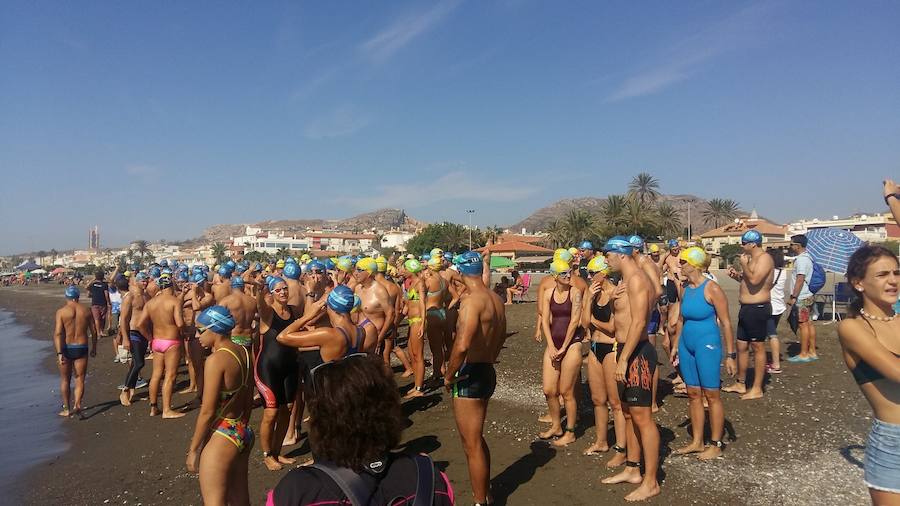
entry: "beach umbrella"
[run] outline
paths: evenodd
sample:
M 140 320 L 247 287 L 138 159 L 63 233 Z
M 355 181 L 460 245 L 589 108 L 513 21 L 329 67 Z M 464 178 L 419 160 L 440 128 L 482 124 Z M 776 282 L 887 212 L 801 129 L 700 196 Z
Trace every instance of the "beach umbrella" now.
M 811 256 L 824 270 L 839 274 L 846 274 L 850 256 L 865 243 L 849 231 L 833 228 L 809 230 L 806 235 L 808 240 L 807 249 Z
M 498 256 L 491 256 L 490 265 L 491 269 L 507 268 L 511 268 L 516 265 L 514 261 L 506 257 Z

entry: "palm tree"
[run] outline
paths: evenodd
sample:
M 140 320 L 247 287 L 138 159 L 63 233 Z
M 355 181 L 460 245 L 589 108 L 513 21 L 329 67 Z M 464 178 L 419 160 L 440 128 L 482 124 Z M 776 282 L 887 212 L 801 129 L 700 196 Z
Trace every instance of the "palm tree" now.
M 712 222 L 717 229 L 722 223 L 732 220 L 738 216 L 739 212 L 739 207 L 737 203 L 730 199 L 723 199 L 715 198 L 707 202 L 706 208 L 702 210 L 702 215 L 707 223 Z
M 626 209 L 627 199 L 621 195 L 609 195 L 601 208 L 601 219 L 603 223 L 603 227 L 608 235 L 613 235 L 622 233 L 626 231 Z
M 503 233 L 503 229 L 495 225 L 493 226 L 487 227 L 484 233 L 484 237 L 487 244 L 495 244 Z
M 625 208 L 624 216 L 625 222 L 624 232 L 644 236 L 649 235 L 657 226 L 655 211 L 653 207 L 642 203 L 637 199 L 628 199 Z
M 654 203 L 660 195 L 659 188 L 659 181 L 648 173 L 642 172 L 633 178 L 628 187 L 628 197 L 646 205 Z
M 40 250 L 37 252 L 38 260 L 38 264 L 42 266 L 43 266 L 43 260 L 47 253 L 45 250 Z
M 137 252 L 141 259 L 142 265 L 147 258 L 149 254 L 149 249 L 148 242 L 144 240 L 139 240 L 135 242 Z
M 600 225 L 596 217 L 589 212 L 579 209 L 573 209 L 567 213 L 562 224 L 568 244 L 574 245 L 583 240 L 592 239 L 600 235 Z
M 445 251 L 464 251 L 468 249 L 469 241 L 469 231 L 465 226 L 454 223 L 444 223 L 441 232 L 439 243 Z M 472 230 L 472 248 L 480 247 L 483 243 L 482 234 L 477 230 Z
M 546 236 L 543 242 L 548 247 L 553 249 L 562 247 L 568 244 L 568 240 L 563 222 L 558 220 L 545 230 Z
M 667 202 L 662 202 L 657 205 L 656 210 L 656 214 L 658 229 L 661 235 L 665 237 L 674 237 L 681 233 L 682 227 L 681 215 L 677 209 L 671 204 Z
M 53 260 L 55 260 L 58 255 L 58 251 L 55 249 L 51 249 L 49 253 Z
M 212 246 L 211 253 L 215 260 L 216 264 L 220 265 L 225 262 L 226 254 L 226 247 L 223 243 L 217 242 Z
M 282 259 L 282 260 L 286 258 L 290 255 L 290 251 L 286 248 L 282 247 L 283 248 L 278 248 L 275 254 L 276 259 Z

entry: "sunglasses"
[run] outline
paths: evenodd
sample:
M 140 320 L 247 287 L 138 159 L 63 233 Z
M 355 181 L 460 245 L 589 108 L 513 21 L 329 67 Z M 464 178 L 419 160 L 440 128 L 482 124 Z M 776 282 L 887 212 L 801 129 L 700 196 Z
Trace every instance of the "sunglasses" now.
M 561 273 L 557 274 L 557 278 L 567 279 L 571 278 L 571 273 L 567 272 L 565 273 Z
M 284 287 L 280 288 L 276 288 L 272 290 L 272 293 L 276 293 L 287 292 L 288 288 L 287 287 Z
M 312 384 L 313 392 L 318 394 L 316 386 L 317 383 L 316 378 L 316 374 L 326 367 L 331 366 L 344 361 L 355 359 L 362 357 L 367 357 L 369 354 L 361 352 L 348 355 L 340 359 L 328 361 L 318 365 L 310 369 L 310 379 Z

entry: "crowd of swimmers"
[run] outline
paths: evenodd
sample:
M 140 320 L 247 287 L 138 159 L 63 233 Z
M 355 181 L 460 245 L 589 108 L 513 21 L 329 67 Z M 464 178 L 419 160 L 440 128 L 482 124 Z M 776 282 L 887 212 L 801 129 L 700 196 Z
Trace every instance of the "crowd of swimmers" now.
M 420 457 L 392 452 L 401 442 L 400 395 L 389 365 L 395 356 L 412 384 L 405 398 L 414 398 L 443 385 L 452 395 L 455 418 L 465 452 L 475 504 L 490 504 L 490 453 L 482 432 L 488 404 L 496 385 L 494 366 L 507 335 L 504 302 L 490 287 L 489 259 L 471 251 L 456 256 L 436 249 L 422 258 L 344 257 L 322 261 L 304 257 L 267 266 L 230 260 L 211 272 L 204 266 L 155 265 L 144 271 L 133 269 L 113 281 L 127 291 L 121 299 L 119 333 L 132 358 L 119 401 L 130 406 L 146 353 L 153 353 L 153 370 L 149 386 L 150 415 L 174 419 L 186 414 L 172 405 L 176 372 L 185 354 L 199 412 L 187 456 L 187 469 L 199 472 L 202 497 L 207 504 L 248 504 L 247 467 L 258 434 L 264 465 L 272 471 L 294 463 L 281 449 L 296 442 L 306 413 L 314 463 L 291 471 L 267 497 L 268 504 L 305 504 L 325 499 L 357 501 L 361 490 L 371 498 L 428 496 L 428 504 L 451 504 L 455 501 L 449 479 Z M 773 341 L 781 314 L 795 312 L 802 349 L 791 361 L 805 364 L 817 358 L 805 235 L 791 237 L 791 252 L 796 256 L 791 285 L 784 284 L 783 257 L 764 250 L 762 235 L 751 229 L 741 237 L 742 254 L 727 275 L 739 282 L 737 323 L 733 326 L 727 296 L 710 270 L 711 256 L 702 248 L 669 241 L 663 249 L 636 236 L 611 238 L 598 250 L 587 240 L 574 249 L 558 249 L 537 290 L 536 341 L 547 343 L 542 357 L 543 385 L 548 411 L 539 421 L 550 424 L 538 437 L 560 447 L 574 443 L 578 411 L 576 389 L 584 357 L 597 430 L 585 454 L 614 453 L 605 466 L 615 470 L 601 482 L 636 484 L 624 499 L 637 502 L 659 494 L 660 434 L 653 416 L 657 409 L 658 363 L 667 359 L 674 368 L 673 387 L 686 395 L 692 434 L 689 443 L 673 452 L 707 461 L 723 456 L 725 415 L 720 392 L 732 392 L 747 401 L 763 398 L 763 374 L 781 372 L 780 343 Z M 853 292 L 847 318 L 837 327 L 844 359 L 876 416 L 866 447 L 865 476 L 874 504 L 898 504 L 900 493 L 900 323 L 894 311 L 900 278 L 897 255 L 881 246 L 866 245 L 852 254 L 846 276 Z M 79 305 L 79 289 L 69 286 L 66 305 L 57 312 L 55 338 L 60 366 L 64 416 L 80 412 L 87 355 L 95 355 L 103 315 Z M 262 403 L 263 418 L 257 431 L 249 427 L 250 410 Z M 884 198 L 900 214 L 900 187 Z M 425 340 L 431 351 L 432 376 L 426 381 Z M 68 385 L 73 372 L 76 378 L 73 406 Z M 722 388 L 722 365 L 733 383 Z M 772 363 L 767 362 L 766 340 L 772 341 Z M 707 418 L 711 437 L 703 440 Z

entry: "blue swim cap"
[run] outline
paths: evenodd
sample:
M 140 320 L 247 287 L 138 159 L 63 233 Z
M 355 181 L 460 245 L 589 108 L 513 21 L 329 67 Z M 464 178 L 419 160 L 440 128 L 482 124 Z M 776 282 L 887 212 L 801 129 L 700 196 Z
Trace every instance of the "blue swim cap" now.
M 287 264 L 292 263 L 296 264 L 297 262 L 297 261 L 294 257 L 290 256 L 285 259 L 285 263 Z
M 80 292 L 76 285 L 68 285 L 65 290 L 65 298 L 72 300 L 77 300 L 80 296 Z
M 754 243 L 758 245 L 762 245 L 763 239 L 761 235 L 758 231 L 754 230 L 748 230 L 742 235 L 741 239 L 741 243 Z
M 235 266 L 236 268 L 236 263 L 232 260 L 228 260 L 225 264 L 229 269 L 234 270 Z
M 174 272 L 169 268 L 163 268 L 161 271 L 161 275 L 170 275 Z
M 479 253 L 472 251 L 468 251 L 456 256 L 453 260 L 453 263 L 456 264 L 461 274 L 471 276 L 480 276 L 483 272 L 483 258 Z
M 444 252 L 443 257 L 445 259 L 448 261 L 452 262 L 454 255 L 452 252 Z
M 218 270 L 218 274 L 222 277 L 227 278 L 231 277 L 231 271 L 227 266 L 223 265 Z
M 299 279 L 301 272 L 299 265 L 295 262 L 288 262 L 283 269 L 283 275 L 288 278 L 294 280 Z
M 231 283 L 231 287 L 234 288 L 243 288 L 245 285 L 243 278 L 239 276 L 236 276 L 232 278 Z
M 190 279 L 186 270 L 180 270 L 177 275 L 180 282 L 181 281 L 187 281 Z
M 168 267 L 169 264 L 167 260 L 165 259 L 164 259 L 160 262 L 160 266 L 163 267 Z
M 247 269 L 242 265 L 238 265 L 235 270 L 235 273 L 239 274 L 239 275 L 244 273 Z
M 327 269 L 326 264 L 318 260 L 312 260 L 308 265 L 308 269 L 310 272 L 317 271 L 324 273 Z
M 273 276 L 269 276 L 267 279 L 267 286 L 269 291 L 272 292 L 277 284 L 281 283 L 285 283 L 284 279 L 280 277 Z
M 196 318 L 196 322 L 198 325 L 198 331 L 202 333 L 207 330 L 211 331 L 224 336 L 228 336 L 235 327 L 235 320 L 227 307 L 216 305 L 208 308 L 199 314 Z
M 628 237 L 628 242 L 636 249 L 643 252 L 644 246 L 644 240 L 640 236 L 636 235 L 632 235 Z
M 191 283 L 199 284 L 207 281 L 207 279 L 206 275 L 201 272 L 196 272 L 198 273 L 194 273 L 191 279 Z
M 138 272 L 135 277 L 136 280 L 141 281 L 147 279 L 148 275 L 142 272 Z
M 671 239 L 667 241 L 667 244 L 670 249 L 671 248 L 678 247 L 679 245 L 678 241 L 675 239 Z
M 154 278 L 159 278 L 161 274 L 161 269 L 158 267 L 152 267 L 149 272 L 151 277 Z
M 603 248 L 603 252 L 606 253 L 612 252 L 626 255 L 630 255 L 633 253 L 634 249 L 633 245 L 623 236 L 615 236 L 607 241 Z
M 421 258 L 426 262 L 431 259 L 431 255 L 427 253 L 424 253 Z
M 591 241 L 584 240 L 579 244 L 578 249 L 585 249 L 594 250 L 594 247 Z
M 257 261 L 254 265 L 254 271 L 261 271 L 263 270 L 263 266 L 262 263 L 258 262 Z
M 171 277 L 167 276 L 161 276 L 157 281 L 157 285 L 158 285 L 160 289 L 164 289 L 172 287 L 173 283 Z
M 331 258 L 327 258 L 324 262 L 324 263 L 326 270 L 334 270 L 336 266 L 334 262 Z
M 350 313 L 353 308 L 354 302 L 354 293 L 350 288 L 344 285 L 338 285 L 330 292 L 327 298 L 327 306 L 336 312 L 344 314 Z

